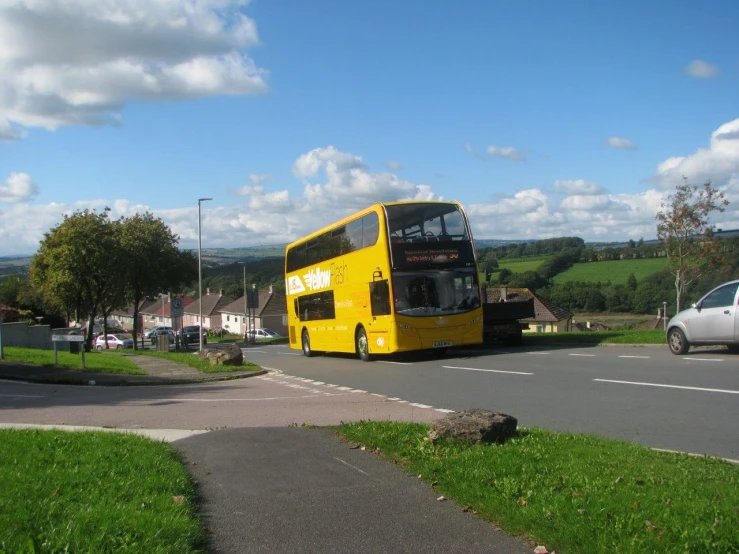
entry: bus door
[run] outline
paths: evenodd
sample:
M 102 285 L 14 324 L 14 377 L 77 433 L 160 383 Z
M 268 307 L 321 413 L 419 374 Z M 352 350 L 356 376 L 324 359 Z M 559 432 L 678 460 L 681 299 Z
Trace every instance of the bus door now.
M 375 280 L 369 283 L 370 300 L 371 308 L 372 320 L 367 330 L 370 352 L 377 353 L 388 352 L 390 345 L 390 338 L 391 318 L 389 317 L 391 313 L 390 292 L 388 280 Z

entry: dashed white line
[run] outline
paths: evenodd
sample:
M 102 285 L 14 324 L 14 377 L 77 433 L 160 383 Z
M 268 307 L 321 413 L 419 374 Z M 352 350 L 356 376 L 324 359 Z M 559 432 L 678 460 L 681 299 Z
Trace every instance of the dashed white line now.
M 688 361 L 698 361 L 719 362 L 723 362 L 724 360 L 725 359 L 719 358 L 709 358 L 711 359 L 705 358 L 700 358 L 684 357 L 681 359 Z
M 528 352 L 525 354 L 532 355 L 548 355 L 552 353 L 548 352 Z
M 432 406 L 418 403 L 409 403 L 409 405 L 420 408 L 428 409 L 432 408 Z
M 383 360 L 378 360 L 374 363 L 396 364 L 394 365 L 413 365 L 412 363 L 408 362 L 402 362 Z
M 436 411 L 443 413 L 452 413 L 456 412 L 454 410 L 446 409 L 441 409 L 437 408 Z
M 574 353 L 570 353 L 569 356 L 588 357 L 594 357 L 597 355 L 593 354 L 588 354 Z
M 522 372 L 501 370 L 485 369 L 465 367 L 453 366 L 442 366 L 443 368 L 452 369 L 458 369 L 463 370 L 485 372 L 502 373 L 506 374 L 527 375 L 534 375 L 534 373 L 526 372 Z
M 630 358 L 645 359 L 649 359 L 652 357 L 648 356 L 644 356 L 628 355 L 620 355 L 617 357 L 622 358 Z
M 707 392 L 714 392 L 732 394 L 739 394 L 739 390 L 718 389 L 697 387 L 661 384 L 653 383 L 624 381 L 601 379 L 594 379 L 594 381 L 610 383 L 643 386 L 647 386 L 665 388 L 669 388 Z

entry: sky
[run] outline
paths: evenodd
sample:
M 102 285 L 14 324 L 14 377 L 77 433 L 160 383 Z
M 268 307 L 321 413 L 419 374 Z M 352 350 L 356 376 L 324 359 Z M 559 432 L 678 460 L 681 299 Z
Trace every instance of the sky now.
M 150 210 L 179 236 L 182 248 L 198 248 L 198 198 L 213 198 L 199 204 L 202 248 L 285 244 L 375 202 L 411 199 L 458 200 L 465 206 L 475 239 L 539 239 L 576 235 L 589 242 L 655 239 L 657 213 L 677 184 L 711 182 L 731 203 L 710 219 L 718 229 L 739 229 L 739 3 L 727 1 L 587 1 L 297 0 L 0 0 L 0 256 L 33 255 L 47 232 L 77 210 L 109 210 L 112 219 Z

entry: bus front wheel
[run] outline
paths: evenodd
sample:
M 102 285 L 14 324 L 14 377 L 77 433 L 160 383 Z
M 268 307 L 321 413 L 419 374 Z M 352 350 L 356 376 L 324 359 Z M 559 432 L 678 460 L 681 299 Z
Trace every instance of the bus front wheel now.
M 363 328 L 360 327 L 356 335 L 356 351 L 358 356 L 360 360 L 365 361 L 369 361 L 370 359 L 368 340 L 366 332 Z
M 315 353 L 312 350 L 310 344 L 310 340 L 308 331 L 304 329 L 302 333 L 302 348 L 303 354 L 307 357 L 313 357 Z

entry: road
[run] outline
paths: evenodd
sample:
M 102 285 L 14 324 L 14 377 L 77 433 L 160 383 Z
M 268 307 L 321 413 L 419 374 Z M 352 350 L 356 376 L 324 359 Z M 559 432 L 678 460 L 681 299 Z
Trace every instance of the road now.
M 307 359 L 298 352 L 284 347 L 250 348 L 247 356 L 256 363 L 282 370 L 285 374 L 361 389 L 423 405 L 456 411 L 469 408 L 491 409 L 516 416 L 521 426 L 534 426 L 560 431 L 582 432 L 626 440 L 652 447 L 739 459 L 739 357 L 719 347 L 698 349 L 684 356 L 674 356 L 663 346 L 601 346 L 597 347 L 497 348 L 453 352 L 442 359 L 419 356 L 363 363 L 349 356 L 329 355 Z
M 499 348 L 461 351 L 439 358 L 426 356 L 402 357 L 365 363 L 346 355 L 329 355 L 307 358 L 283 345 L 245 348 L 246 358 L 274 371 L 270 375 L 243 380 L 170 387 L 81 387 L 0 382 L 0 423 L 21 423 L 112 426 L 121 428 L 194 429 L 277 426 L 306 423 L 324 425 L 359 419 L 392 419 L 427 422 L 448 412 L 471 408 L 493 409 L 516 416 L 521 426 L 587 433 L 627 440 L 652 447 L 739 459 L 739 357 L 719 348 L 700 349 L 685 356 L 673 356 L 663 347 Z

